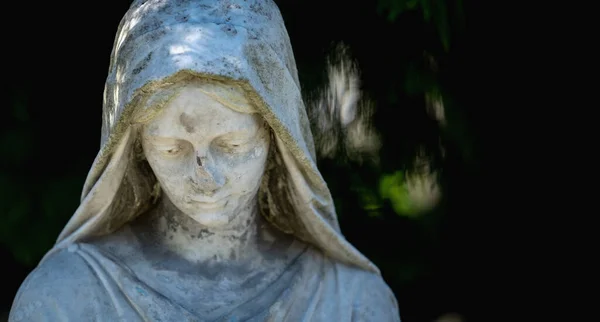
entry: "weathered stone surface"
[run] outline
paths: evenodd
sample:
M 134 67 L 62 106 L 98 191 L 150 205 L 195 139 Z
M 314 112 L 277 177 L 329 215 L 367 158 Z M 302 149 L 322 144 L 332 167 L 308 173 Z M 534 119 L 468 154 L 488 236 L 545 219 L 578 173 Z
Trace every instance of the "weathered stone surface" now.
M 289 39 L 277 7 L 272 1 L 246 0 L 211 1 L 151 0 L 134 2 L 123 19 L 116 37 L 105 93 L 101 149 L 91 169 L 83 189 L 81 205 L 69 221 L 54 246 L 21 286 L 10 314 L 10 321 L 400 321 L 396 299 L 381 277 L 377 268 L 341 235 L 331 195 L 316 166 L 314 148 Z

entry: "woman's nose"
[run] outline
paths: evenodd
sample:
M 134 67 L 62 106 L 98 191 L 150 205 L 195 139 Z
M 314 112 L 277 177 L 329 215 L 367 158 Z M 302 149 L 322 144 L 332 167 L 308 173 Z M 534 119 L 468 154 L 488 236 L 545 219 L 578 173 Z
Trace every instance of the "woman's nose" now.
M 197 184 L 200 189 L 205 192 L 213 192 L 217 190 L 223 186 L 225 182 L 225 178 L 219 170 L 217 166 L 210 156 L 206 153 L 202 154 L 198 153 L 196 156 L 195 164 L 195 168 L 197 176 Z

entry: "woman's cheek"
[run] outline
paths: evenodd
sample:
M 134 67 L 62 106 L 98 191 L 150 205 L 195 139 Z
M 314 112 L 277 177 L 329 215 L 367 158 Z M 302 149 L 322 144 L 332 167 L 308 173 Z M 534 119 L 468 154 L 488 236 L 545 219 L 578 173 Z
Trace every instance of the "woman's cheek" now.
M 237 169 L 233 170 L 232 172 L 230 168 L 230 172 L 227 176 L 227 183 L 230 187 L 230 189 L 234 190 L 238 190 L 243 187 L 242 186 L 244 176 L 243 172 L 241 172 Z

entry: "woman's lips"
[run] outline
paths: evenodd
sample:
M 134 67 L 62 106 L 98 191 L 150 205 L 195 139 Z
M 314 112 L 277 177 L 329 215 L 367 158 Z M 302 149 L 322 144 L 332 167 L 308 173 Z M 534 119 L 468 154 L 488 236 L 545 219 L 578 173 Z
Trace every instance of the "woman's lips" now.
M 220 208 L 224 207 L 227 203 L 229 201 L 225 199 L 227 198 L 217 199 L 219 200 L 213 200 L 205 198 L 195 198 L 189 197 L 188 196 L 187 201 L 193 203 L 193 204 L 201 207 L 202 208 L 211 209 Z

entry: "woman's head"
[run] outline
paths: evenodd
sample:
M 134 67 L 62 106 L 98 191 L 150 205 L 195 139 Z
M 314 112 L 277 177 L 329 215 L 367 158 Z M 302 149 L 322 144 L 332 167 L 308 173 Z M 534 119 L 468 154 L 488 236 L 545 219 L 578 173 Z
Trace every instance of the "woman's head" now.
M 256 197 L 266 165 L 270 142 L 270 130 L 261 116 L 255 113 L 250 103 L 244 100 L 244 93 L 240 88 L 222 83 L 203 80 L 194 80 L 157 92 L 153 96 L 168 97 L 163 106 L 150 117 L 141 117 L 144 121 L 140 129 L 139 134 L 144 156 L 161 187 L 164 194 L 178 209 L 201 224 L 210 227 L 222 227 L 232 222 L 236 215 L 242 209 L 256 204 Z

